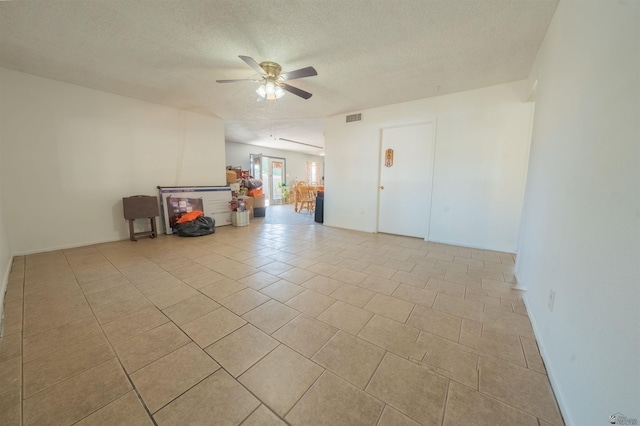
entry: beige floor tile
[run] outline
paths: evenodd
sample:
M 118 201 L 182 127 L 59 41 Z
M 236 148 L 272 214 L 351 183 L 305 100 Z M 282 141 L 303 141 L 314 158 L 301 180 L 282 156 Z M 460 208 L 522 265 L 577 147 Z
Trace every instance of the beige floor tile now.
M 74 273 L 78 282 L 82 284 L 97 280 L 119 275 L 121 274 L 116 268 L 111 265 L 105 266 L 100 265 L 96 267 L 90 267 L 74 268 Z
M 392 354 L 387 353 L 367 387 L 366 391 L 375 397 L 383 401 L 418 422 L 424 424 L 441 424 L 448 384 L 448 380 L 416 364 Z
M 24 334 L 28 336 L 34 334 L 53 328 L 66 323 L 74 321 L 92 315 L 92 311 L 84 296 L 84 295 L 67 298 L 60 302 L 51 300 L 35 306 L 25 305 L 23 326 Z
M 112 322 L 103 326 L 103 330 L 105 334 L 113 344 L 114 343 L 137 335 L 152 329 L 169 321 L 165 315 L 155 307 L 150 306 L 128 316 Z
M 416 306 L 407 320 L 407 325 L 429 332 L 453 341 L 457 342 L 460 335 L 460 328 L 461 318 L 453 315 L 451 315 L 422 306 Z
M 427 289 L 423 289 L 416 287 L 411 286 L 404 284 L 400 284 L 394 292 L 392 296 L 403 300 L 428 307 L 432 306 L 437 294 L 436 292 Z
M 53 280 L 49 281 L 43 281 L 35 285 L 27 284 L 25 287 L 24 297 L 25 307 L 37 307 L 35 305 L 51 302 L 55 303 L 56 299 L 64 301 L 75 296 L 76 297 L 84 295 L 76 280 L 67 280 L 63 281 Z
M 483 311 L 484 307 L 484 303 L 478 301 L 459 298 L 439 293 L 433 306 L 433 309 L 460 317 L 478 321 L 482 321 L 484 318 Z
M 202 348 L 204 348 L 244 325 L 247 322 L 225 308 L 219 308 L 192 321 L 183 325 L 182 330 L 194 341 Z
M 238 315 L 241 315 L 270 300 L 270 298 L 250 288 L 246 288 L 240 291 L 220 300 L 220 303 L 228 309 Z
M 394 268 L 387 267 L 380 264 L 373 263 L 366 267 L 362 272 L 382 278 L 387 279 L 391 279 L 398 270 Z
M 167 307 L 200 294 L 199 292 L 188 285 L 183 283 L 181 283 L 171 288 L 162 290 L 148 292 L 146 295 L 148 299 L 160 309 L 163 309 Z
M 460 340 L 461 344 L 474 349 L 479 353 L 485 355 L 494 356 L 525 367 L 527 366 L 519 336 L 514 334 L 508 333 L 489 325 L 485 324 L 483 328 L 481 336 L 474 336 L 468 333 L 461 333 Z
M 295 268 L 294 266 L 279 261 L 275 261 L 262 266 L 259 269 L 267 273 L 277 276 Z
M 535 337 L 529 318 L 526 316 L 511 312 L 508 312 L 501 309 L 490 306 L 486 306 L 484 311 L 483 322 L 510 333 L 517 334 L 531 339 L 535 339 Z
M 0 392 L 4 393 L 22 386 L 22 357 L 18 356 L 0 362 Z
M 286 423 L 279 418 L 270 410 L 264 405 L 260 405 L 240 426 L 286 426 Z
M 173 269 L 170 273 L 179 279 L 186 282 L 185 279 L 189 278 L 203 275 L 212 271 L 210 269 L 200 264 L 191 264 L 181 268 Z
M 352 285 L 345 285 L 332 292 L 329 296 L 355 306 L 362 307 L 367 304 L 376 293 L 374 291 L 370 290 L 360 287 Z
M 2 421 L 3 426 L 22 426 L 22 421 L 21 412 L 22 408 L 21 401 L 21 391 L 19 387 L 15 389 L 0 393 L 0 418 Z
M 336 302 L 333 298 L 324 295 L 311 290 L 305 290 L 305 291 L 287 301 L 285 304 L 312 317 L 316 317 Z
M 86 417 L 75 425 L 80 426 L 109 425 L 146 426 L 150 426 L 154 424 L 142 405 L 135 391 L 131 391 L 97 411 Z
M 366 267 L 370 265 L 370 263 L 354 259 L 349 258 L 344 260 L 336 266 L 360 272 L 364 270 Z M 358 258 L 362 255 L 361 254 L 357 254 Z
M 173 322 L 179 326 L 181 326 L 219 308 L 221 305 L 203 294 L 198 294 L 198 295 L 182 301 L 163 309 L 163 313 L 169 317 Z
M 56 352 L 50 353 L 46 356 L 24 364 L 24 398 L 32 395 L 78 373 L 89 369 L 116 356 L 104 335 L 99 335 L 88 340 L 67 347 Z
M 347 426 L 356 425 L 375 425 L 384 407 L 383 403 L 335 375 L 329 372 L 325 372 L 286 416 L 285 420 L 294 425 L 343 425 Z
M 82 284 L 81 286 L 82 290 L 86 295 L 91 294 L 123 285 L 131 284 L 124 275 L 115 275 L 113 276 Z
M 539 349 L 535 340 L 524 337 L 520 337 L 528 368 L 543 374 L 547 374 L 543 359 L 540 354 Z
M 563 425 L 562 418 L 558 409 L 556 401 L 547 376 L 516 365 L 491 358 L 480 357 L 479 363 L 480 375 L 480 391 L 514 407 L 532 414 L 539 418 L 556 425 Z
M 470 266 L 467 273 L 469 276 L 481 278 L 486 278 L 499 281 L 504 279 L 501 271 L 483 268 Z
M 138 296 L 142 295 L 139 290 L 131 284 L 122 284 L 122 285 L 109 288 L 86 295 L 86 298 L 93 309 L 97 311 L 101 310 L 107 305 L 114 303 L 120 303 L 132 297 Z
M 396 259 L 390 259 L 385 262 L 384 262 L 383 266 L 407 272 L 411 272 L 416 265 L 416 262 L 398 260 Z
M 388 279 L 377 276 L 370 276 L 357 285 L 359 286 L 382 294 L 390 295 L 397 289 L 400 283 L 396 281 L 392 281 Z
M 277 276 L 261 271 L 243 278 L 239 280 L 240 283 L 255 290 L 259 290 L 263 288 L 280 280 Z
M 313 356 L 312 360 L 346 380 L 360 389 L 364 389 L 384 356 L 384 350 L 370 343 L 346 333 L 340 331 L 335 335 Z
M 302 286 L 324 295 L 328 295 L 340 288 L 344 284 L 337 280 L 324 276 L 317 276 L 303 283 Z
M 16 357 L 22 355 L 22 333 L 14 333 L 14 334 L 6 336 L 0 338 L 0 362 L 8 360 Z
M 4 318 L 2 320 L 2 335 L 4 336 L 16 333 L 21 332 L 23 324 L 22 320 L 23 316 L 23 299 L 18 299 L 13 301 L 5 301 L 3 313 Z
M 365 309 L 378 314 L 402 323 L 406 321 L 415 305 L 412 303 L 394 297 L 381 294 L 376 294 L 367 304 L 364 308 Z
M 369 275 L 361 272 L 355 271 L 345 268 L 341 268 L 332 275 L 331 274 L 331 278 L 335 279 L 343 283 L 351 285 L 357 285 L 369 276 Z
M 364 326 L 372 317 L 373 313 L 341 301 L 337 301 L 320 315 L 316 318 L 339 329 L 354 335 L 357 335 Z
M 337 329 L 322 322 L 304 315 L 299 315 L 288 323 L 275 332 L 272 336 L 296 351 L 307 357 L 312 357 L 337 331 Z
M 297 295 L 305 291 L 305 288 L 298 285 L 285 280 L 280 280 L 260 289 L 260 292 L 282 303 L 284 303 L 288 300 Z
M 239 381 L 281 417 L 285 415 L 323 372 L 322 368 L 285 346 L 281 345 L 239 377 Z
M 168 322 L 151 330 L 126 340 L 115 343 L 113 347 L 126 370 L 130 374 L 162 357 L 167 354 L 189 343 L 189 338 L 179 329 L 173 323 Z
M 207 271 L 200 274 L 186 277 L 181 280 L 186 283 L 192 287 L 196 289 L 200 289 L 211 285 L 219 281 L 228 278 L 218 272 L 212 271 L 207 268 Z
M 24 359 L 25 363 L 47 355 L 51 353 L 102 334 L 102 330 L 93 316 L 93 315 L 71 322 L 70 322 L 34 335 L 26 336 L 23 341 Z
M 434 278 L 430 278 L 425 288 L 434 292 L 444 294 L 455 297 L 461 298 L 465 298 L 466 286 L 464 285 Z
M 194 343 L 190 343 L 182 347 L 133 373 L 131 378 L 136 388 L 139 392 L 150 412 L 154 413 L 193 386 L 221 367 Z
M 435 275 L 439 278 L 445 274 L 433 273 L 425 273 L 420 269 L 420 265 L 418 265 L 414 268 L 413 272 L 399 271 L 391 277 L 391 280 L 396 281 L 401 283 L 419 288 L 425 288 L 427 283 L 429 279 Z
M 274 300 L 271 300 L 250 311 L 241 317 L 253 324 L 256 327 L 268 334 L 272 333 L 297 316 L 300 313 L 294 309 L 289 307 Z
M 375 426 L 419 426 L 419 424 L 411 419 L 405 415 L 387 405 L 386 405 L 381 417 L 377 425 Z
M 453 271 L 446 271 L 444 278 L 444 280 L 471 287 L 478 288 L 482 285 L 482 277 L 469 276 L 469 275 Z
M 4 300 L 6 302 L 16 300 L 20 300 L 24 298 L 24 276 L 19 276 L 13 273 L 13 269 L 10 273 L 7 283 L 7 286 Z
M 386 349 L 402 357 L 420 359 L 424 356 L 425 350 L 417 341 L 420 331 L 417 329 L 378 315 L 374 316 L 359 333 L 358 337 L 362 338 L 376 345 Z
M 262 358 L 278 346 L 279 342 L 250 324 L 247 324 L 206 348 L 206 352 L 210 355 L 234 377 L 238 377 Z
M 112 303 L 103 307 L 99 310 L 94 311 L 96 317 L 101 325 L 107 324 L 111 322 L 134 313 L 140 310 L 153 305 L 144 295 L 137 295 L 122 302 L 118 302 Z
M 154 417 L 158 425 L 210 425 L 215 418 L 215 423 L 232 425 L 239 424 L 259 406 L 260 402 L 222 369 L 220 369 L 157 412 Z
M 113 358 L 105 362 L 55 385 L 24 400 L 23 405 L 25 425 L 38 424 L 70 424 L 80 420 L 125 394 L 132 388 L 116 358 Z M 101 386 L 96 386 L 97 382 Z
M 498 425 L 509 426 L 513 425 L 532 426 L 538 426 L 537 419 L 533 416 L 469 388 L 455 382 L 451 382 L 449 389 L 445 414 L 444 425 L 453 425 L 472 424 L 480 426 L 491 426 Z
M 200 293 L 201 292 L 209 297 L 214 300 L 218 302 L 222 299 L 247 287 L 235 280 L 228 278 L 224 278 L 226 279 L 216 282 L 209 286 L 200 289 Z
M 315 273 L 328 277 L 340 270 L 340 268 L 334 265 L 329 264 L 325 262 L 318 262 L 313 265 L 307 268 L 306 269 Z
M 295 267 L 285 272 L 280 274 L 279 273 L 279 278 L 283 279 L 296 284 L 300 285 L 310 279 L 314 278 L 317 274 L 313 272 L 305 270 L 300 268 Z
M 150 294 L 162 292 L 162 291 L 171 289 L 177 286 L 184 285 L 182 281 L 175 277 L 170 274 L 164 277 L 152 280 L 147 281 L 143 283 L 133 284 L 140 292 L 146 296 L 150 295 Z
M 474 389 L 478 389 L 478 374 L 477 369 L 478 355 L 462 345 L 426 332 L 422 332 L 418 341 L 424 344 L 426 351 L 423 361 L 428 364 L 437 367 L 437 371 L 450 378 L 464 384 L 469 387 Z

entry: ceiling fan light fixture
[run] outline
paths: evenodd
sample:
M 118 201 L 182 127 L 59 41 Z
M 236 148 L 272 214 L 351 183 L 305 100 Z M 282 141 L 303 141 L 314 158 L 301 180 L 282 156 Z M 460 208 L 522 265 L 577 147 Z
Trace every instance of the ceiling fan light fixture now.
M 273 100 L 278 99 L 284 96 L 285 92 L 279 84 L 273 79 L 267 78 L 265 83 L 259 86 L 256 92 L 262 99 Z

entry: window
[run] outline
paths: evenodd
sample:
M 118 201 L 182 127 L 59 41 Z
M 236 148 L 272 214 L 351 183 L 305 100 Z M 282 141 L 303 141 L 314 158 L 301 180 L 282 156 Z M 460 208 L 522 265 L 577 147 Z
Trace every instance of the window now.
M 320 184 L 323 182 L 320 182 L 321 178 L 320 171 L 320 163 L 312 162 L 307 162 L 307 182 L 311 183 Z

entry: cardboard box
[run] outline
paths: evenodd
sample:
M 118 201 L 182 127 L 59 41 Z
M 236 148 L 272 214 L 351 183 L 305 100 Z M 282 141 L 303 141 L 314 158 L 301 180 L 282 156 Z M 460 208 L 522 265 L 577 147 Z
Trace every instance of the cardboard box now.
M 227 183 L 233 183 L 237 182 L 238 178 L 236 172 L 233 170 L 227 170 L 226 173 L 226 179 Z
M 259 196 L 257 196 L 253 197 L 253 208 L 264 208 L 265 206 L 265 196 L 263 195 Z

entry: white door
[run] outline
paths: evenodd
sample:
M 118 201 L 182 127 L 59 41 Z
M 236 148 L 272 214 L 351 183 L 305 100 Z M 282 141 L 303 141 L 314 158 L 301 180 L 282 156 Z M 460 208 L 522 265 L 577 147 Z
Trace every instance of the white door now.
M 271 198 L 272 204 L 281 204 L 283 200 L 282 189 L 281 184 L 285 183 L 285 160 L 280 158 L 276 159 L 272 158 L 269 158 L 269 166 L 270 182 L 269 182 L 271 193 Z
M 431 123 L 427 123 L 382 129 L 378 219 L 378 232 L 424 238 L 428 240 L 428 233 L 433 173 L 435 138 L 435 125 Z

